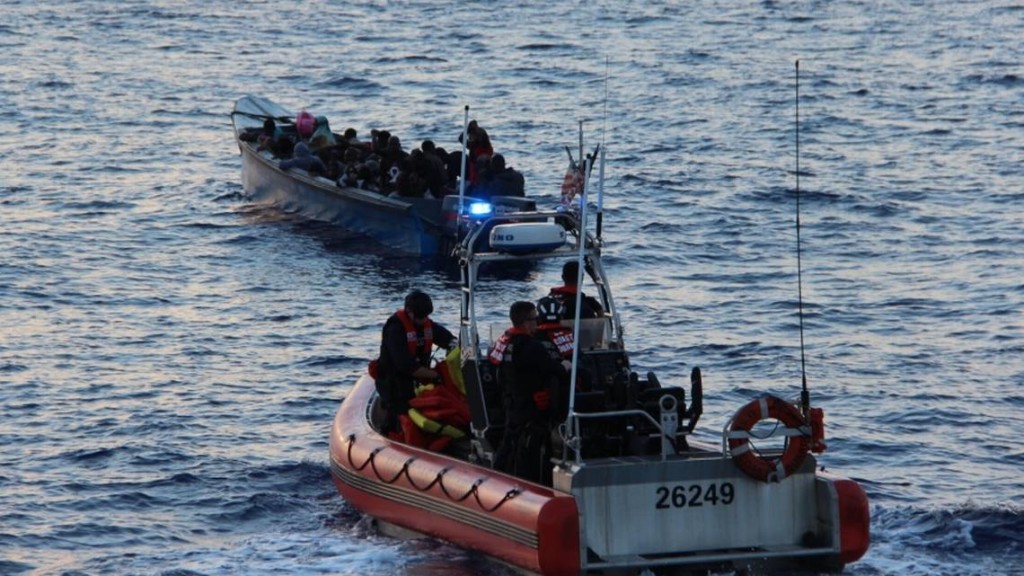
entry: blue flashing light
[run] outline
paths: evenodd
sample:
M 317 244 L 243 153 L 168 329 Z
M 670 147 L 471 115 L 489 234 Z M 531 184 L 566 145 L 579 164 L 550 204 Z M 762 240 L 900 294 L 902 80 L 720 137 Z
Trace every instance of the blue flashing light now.
M 471 216 L 478 217 L 490 215 L 493 211 L 493 208 L 491 204 L 487 202 L 472 202 L 468 208 L 468 212 Z

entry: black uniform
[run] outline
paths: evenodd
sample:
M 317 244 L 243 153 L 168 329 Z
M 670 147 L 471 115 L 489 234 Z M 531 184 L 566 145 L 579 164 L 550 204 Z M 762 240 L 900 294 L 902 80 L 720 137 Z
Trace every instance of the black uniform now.
M 576 288 L 571 286 L 554 287 L 551 291 L 550 296 L 559 300 L 564 305 L 563 314 L 563 318 L 571 320 L 575 318 L 576 302 Z M 580 317 L 583 319 L 596 318 L 603 315 L 603 308 L 597 299 L 584 293 L 581 296 L 581 310 Z
M 497 454 L 495 464 L 498 469 L 534 482 L 550 483 L 550 440 L 551 410 L 538 407 L 534 395 L 542 391 L 547 391 L 549 395 L 559 388 L 558 382 L 566 377 L 566 372 L 560 361 L 553 358 L 539 339 L 525 334 L 516 334 L 511 337 L 498 370 L 498 378 L 504 391 L 506 415 L 506 430 Z
M 426 349 L 422 326 L 416 326 L 417 341 L 416 354 L 411 354 L 408 348 L 406 330 L 397 314 L 393 314 L 385 323 L 383 327 L 376 386 L 387 414 L 384 434 L 398 429 L 398 416 L 409 410 L 409 400 L 415 396 L 415 383 L 411 374 L 421 366 L 429 367 L 432 350 Z M 450 349 L 456 342 L 455 336 L 443 326 L 435 322 L 432 325 L 433 344 Z

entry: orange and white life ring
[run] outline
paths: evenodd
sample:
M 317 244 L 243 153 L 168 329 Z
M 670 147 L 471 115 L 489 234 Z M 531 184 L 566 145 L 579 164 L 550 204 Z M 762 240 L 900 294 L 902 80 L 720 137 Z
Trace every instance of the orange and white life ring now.
M 741 407 L 734 416 L 727 435 L 729 451 L 734 463 L 751 478 L 766 482 L 778 482 L 791 475 L 804 463 L 810 447 L 810 441 L 801 412 L 794 404 L 773 395 L 765 395 Z M 772 458 L 759 455 L 749 442 L 751 429 L 759 422 L 766 419 L 776 419 L 785 426 L 786 446 L 781 456 Z

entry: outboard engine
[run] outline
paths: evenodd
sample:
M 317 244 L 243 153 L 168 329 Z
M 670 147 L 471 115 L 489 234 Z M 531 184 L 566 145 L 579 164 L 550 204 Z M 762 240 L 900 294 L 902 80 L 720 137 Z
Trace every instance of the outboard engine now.
M 636 373 L 631 373 L 627 393 L 627 406 L 645 411 L 660 426 L 661 432 L 649 419 L 640 417 L 632 418 L 627 428 L 626 435 L 629 439 L 626 448 L 626 454 L 678 453 L 688 449 L 686 438 L 694 429 L 703 411 L 703 395 L 701 373 L 698 366 L 691 371 L 691 400 L 688 407 L 685 389 L 677 386 L 662 386 L 656 375 L 648 371 L 646 380 L 640 380 Z

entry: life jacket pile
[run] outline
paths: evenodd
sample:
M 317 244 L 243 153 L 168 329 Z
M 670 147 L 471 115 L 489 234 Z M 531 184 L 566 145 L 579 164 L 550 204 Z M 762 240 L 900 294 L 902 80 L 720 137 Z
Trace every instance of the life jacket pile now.
M 409 401 L 410 408 L 407 413 L 398 416 L 401 429 L 401 437 L 396 439 L 408 444 L 434 451 L 443 451 L 453 440 L 465 437 L 469 429 L 470 417 L 469 407 L 465 394 L 464 384 L 461 377 L 461 350 L 455 347 L 445 358 L 436 364 L 435 369 L 441 376 L 441 382 L 417 386 L 416 396 Z
M 457 346 L 433 367 L 441 376 L 441 382 L 417 386 L 415 392 L 416 396 L 409 400 L 410 409 L 397 417 L 401 429 L 390 433 L 390 439 L 434 451 L 442 451 L 455 439 L 464 437 L 469 429 L 470 416 L 461 369 L 461 350 Z M 406 342 L 409 352 L 418 358 L 433 349 L 433 335 L 432 322 L 429 318 L 425 320 L 422 329 L 422 341 L 417 333 L 414 322 L 405 311 L 400 309 L 395 314 L 406 333 Z M 380 377 L 378 357 L 368 362 L 367 373 L 376 380 Z

